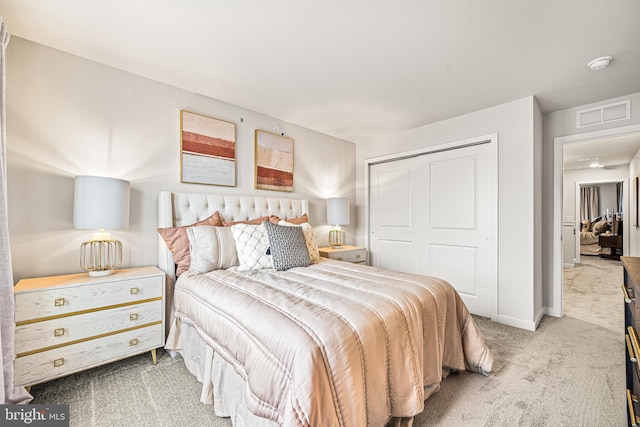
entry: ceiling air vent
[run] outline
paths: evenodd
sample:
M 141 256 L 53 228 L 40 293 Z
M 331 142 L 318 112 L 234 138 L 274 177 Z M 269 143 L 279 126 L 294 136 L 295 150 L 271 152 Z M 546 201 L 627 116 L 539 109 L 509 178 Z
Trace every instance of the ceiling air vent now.
M 577 127 L 579 128 L 593 125 L 602 124 L 614 121 L 621 120 L 630 119 L 631 115 L 631 101 L 629 100 L 593 108 L 582 110 L 577 112 Z

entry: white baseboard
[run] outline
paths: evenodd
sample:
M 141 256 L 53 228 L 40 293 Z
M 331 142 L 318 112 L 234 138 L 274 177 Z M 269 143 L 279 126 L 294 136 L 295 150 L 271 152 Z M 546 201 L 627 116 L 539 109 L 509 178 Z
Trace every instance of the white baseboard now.
M 556 309 L 552 307 L 545 307 L 542 314 L 554 317 L 562 317 L 562 310 L 560 309 Z
M 502 315 L 498 315 L 497 322 L 503 324 L 531 331 L 536 331 L 538 321 L 534 322 Z

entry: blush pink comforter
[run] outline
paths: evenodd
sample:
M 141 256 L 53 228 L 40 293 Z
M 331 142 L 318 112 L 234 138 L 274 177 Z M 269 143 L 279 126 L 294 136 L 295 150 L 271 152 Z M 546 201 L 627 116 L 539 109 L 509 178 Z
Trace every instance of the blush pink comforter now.
M 401 273 L 341 262 L 324 260 L 316 265 L 280 272 L 261 270 L 241 273 L 228 270 L 219 270 L 203 275 L 183 274 L 177 282 L 174 296 L 176 323 L 187 321 L 195 325 L 201 337 L 247 381 L 247 406 L 251 412 L 285 426 L 382 426 L 395 417 L 411 417 L 422 412 L 425 399 L 439 387 L 443 368 L 474 371 L 487 375 L 491 369 L 493 358 L 473 320 L 458 294 L 447 282 L 435 278 Z M 172 329 L 168 342 L 179 342 L 178 327 Z

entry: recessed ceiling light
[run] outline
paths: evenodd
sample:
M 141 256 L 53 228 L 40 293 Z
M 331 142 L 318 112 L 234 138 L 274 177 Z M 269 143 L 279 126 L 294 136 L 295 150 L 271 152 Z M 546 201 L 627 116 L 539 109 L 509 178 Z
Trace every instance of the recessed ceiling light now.
M 590 61 L 587 65 L 591 70 L 596 71 L 600 70 L 608 66 L 611 61 L 612 61 L 613 57 L 611 56 L 604 56 L 597 58 Z

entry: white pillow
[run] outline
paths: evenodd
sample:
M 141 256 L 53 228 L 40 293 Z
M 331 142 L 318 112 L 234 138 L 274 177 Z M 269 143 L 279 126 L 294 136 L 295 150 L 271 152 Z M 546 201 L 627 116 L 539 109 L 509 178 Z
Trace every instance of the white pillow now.
M 272 268 L 271 256 L 266 253 L 269 248 L 268 238 L 265 227 L 261 224 L 260 225 L 246 224 L 237 224 L 230 227 L 234 238 L 239 262 L 238 271 L 243 271 L 259 269 Z
M 187 236 L 189 241 L 190 259 L 191 257 L 190 271 L 194 271 L 200 273 L 204 273 L 219 269 L 226 269 L 239 264 L 235 242 L 231 231 L 228 227 L 210 226 L 196 226 L 187 228 Z
M 307 222 L 303 223 L 299 225 L 290 223 L 283 220 L 279 220 L 278 225 L 302 227 L 306 242 L 307 248 L 309 252 L 310 263 L 313 264 L 318 263 L 320 257 L 318 248 L 317 243 L 314 236 L 313 227 Z

